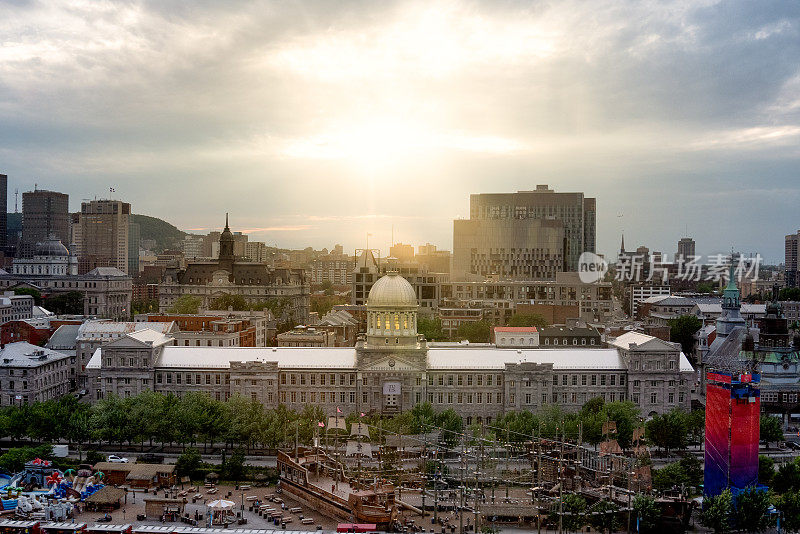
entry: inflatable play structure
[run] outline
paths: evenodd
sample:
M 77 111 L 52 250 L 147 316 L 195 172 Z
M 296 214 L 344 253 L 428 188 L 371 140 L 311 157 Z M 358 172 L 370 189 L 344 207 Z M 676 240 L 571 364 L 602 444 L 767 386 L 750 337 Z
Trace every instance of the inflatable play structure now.
M 68 470 L 62 472 L 52 466 L 52 462 L 37 458 L 25 464 L 23 471 L 14 475 L 0 474 L 0 511 L 15 510 L 18 517 L 29 519 L 39 519 L 55 521 L 62 521 L 71 516 L 74 503 L 84 500 L 104 486 L 102 472 L 93 473 L 90 469 Z

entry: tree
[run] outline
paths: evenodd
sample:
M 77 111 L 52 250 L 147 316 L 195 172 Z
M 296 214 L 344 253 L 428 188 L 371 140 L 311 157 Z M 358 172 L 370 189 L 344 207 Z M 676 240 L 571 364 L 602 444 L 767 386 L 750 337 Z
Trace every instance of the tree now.
M 202 302 L 200 298 L 189 295 L 182 295 L 176 299 L 173 305 L 168 309 L 168 313 L 183 314 L 197 314 Z
M 773 489 L 778 493 L 784 493 L 788 491 L 800 491 L 800 458 L 795 458 L 795 461 L 781 465 L 773 477 Z
M 471 343 L 488 343 L 491 327 L 490 323 L 484 320 L 460 324 L 457 330 L 457 336 L 458 340 L 467 340 Z
M 24 287 L 20 287 L 13 290 L 15 295 L 29 295 L 33 296 L 34 300 L 34 304 L 38 306 L 42 304 L 42 298 L 41 294 L 39 290 L 32 288 Z
M 247 300 L 241 295 L 234 295 L 226 294 L 212 300 L 210 304 L 211 309 L 218 310 L 226 310 L 231 309 L 237 311 L 244 311 L 250 309 Z
M 709 294 L 713 292 L 714 288 L 712 284 L 707 282 L 702 282 L 698 284 L 697 288 L 697 292 L 700 293 L 705 294 Z
M 766 416 L 761 417 L 760 424 L 760 440 L 766 443 L 768 445 L 771 441 L 776 443 L 784 439 L 782 423 L 777 417 L 765 415 Z
M 587 504 L 584 498 L 576 494 L 567 494 L 563 499 L 563 509 L 562 524 L 564 529 L 569 532 L 575 532 L 581 530 L 586 523 L 586 514 Z
M 202 464 L 202 458 L 198 450 L 190 447 L 185 450 L 177 459 L 175 468 L 179 477 L 187 476 L 192 477 L 193 475 Z
M 769 485 L 775 474 L 775 461 L 770 457 L 762 455 L 759 455 L 758 480 L 759 484 Z
M 689 486 L 698 486 L 702 483 L 703 477 L 703 473 L 700 461 L 692 456 L 686 456 L 679 461 L 669 464 L 662 468 L 653 470 L 652 475 L 653 487 L 660 491 L 670 490 L 674 487 Z
M 244 470 L 244 463 L 245 457 L 244 453 L 241 449 L 237 449 L 223 464 L 222 469 L 226 479 L 236 481 L 241 480 Z
M 135 316 L 135 315 L 143 313 L 149 313 L 158 312 L 159 307 L 159 303 L 158 299 L 147 299 L 143 300 L 135 300 L 131 302 L 131 314 Z
M 732 498 L 732 494 L 728 488 L 720 494 L 716 496 L 704 499 L 704 507 L 701 513 L 700 518 L 701 524 L 719 534 L 731 531 L 731 516 L 733 511 Z
M 736 528 L 748 532 L 763 532 L 767 528 L 769 520 L 767 513 L 770 504 L 770 498 L 768 492 L 757 488 L 752 487 L 744 490 L 737 495 L 734 517 Z
M 432 318 L 418 317 L 417 326 L 418 333 L 424 335 L 425 339 L 429 341 L 441 341 L 446 339 L 442 326 L 441 318 Z
M 546 327 L 548 324 L 544 317 L 539 314 L 515 314 L 508 321 L 507 325 L 511 327 L 535 327 L 539 329 Z
M 69 314 L 80 315 L 84 313 L 84 297 L 83 293 L 76 291 L 70 291 L 59 295 L 51 296 L 44 300 L 44 306 L 50 311 L 58 315 Z
M 681 344 L 683 353 L 689 357 L 693 354 L 694 344 L 695 343 L 694 334 L 702 328 L 702 321 L 694 315 L 683 315 L 676 318 L 668 320 L 668 324 L 670 328 L 670 340 Z
M 687 414 L 681 410 L 676 408 L 667 413 L 655 416 L 646 423 L 645 427 L 647 439 L 656 446 L 665 449 L 668 453 L 670 449 L 680 448 L 685 448 L 688 441 L 688 431 L 689 427 Z
M 778 300 L 781 301 L 796 301 L 800 300 L 800 288 L 794 287 L 787 287 L 783 288 L 779 291 Z
M 795 490 L 787 492 L 780 496 L 776 503 L 776 507 L 781 513 L 781 519 L 782 527 L 788 532 L 800 532 L 800 491 Z
M 638 532 L 645 534 L 660 532 L 661 509 L 654 498 L 648 495 L 638 494 L 633 501 L 633 509 L 638 519 Z
M 606 500 L 601 500 L 594 504 L 590 510 L 589 521 L 592 527 L 599 532 L 607 532 L 612 533 L 617 531 L 621 526 L 618 515 L 619 509 L 617 505 L 610 501 Z

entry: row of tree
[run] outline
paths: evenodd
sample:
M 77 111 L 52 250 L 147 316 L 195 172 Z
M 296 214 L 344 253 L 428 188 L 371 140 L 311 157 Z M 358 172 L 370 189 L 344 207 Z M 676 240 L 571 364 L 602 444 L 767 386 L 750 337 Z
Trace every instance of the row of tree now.
M 308 405 L 299 413 L 282 405 L 268 410 L 260 402 L 237 394 L 224 401 L 218 401 L 201 392 L 190 392 L 180 397 L 147 391 L 127 399 L 111 395 L 92 405 L 85 404 L 70 396 L 29 405 L 15 405 L 0 409 L 0 436 L 9 436 L 18 443 L 24 441 L 51 442 L 63 439 L 81 446 L 93 441 L 134 445 L 159 443 L 187 445 L 225 443 L 226 447 L 250 449 L 254 447 L 275 448 L 292 443 L 296 439 L 305 444 L 310 443 L 320 430 L 319 422 L 327 423 L 327 416 L 320 406 Z M 409 434 L 422 432 L 433 427 L 445 428 L 453 437 L 464 429 L 462 420 L 452 409 L 436 413 L 430 404 L 422 404 L 409 411 L 387 418 L 376 415 L 365 416 L 363 420 L 387 431 Z M 347 427 L 359 418 L 358 413 L 343 414 Z

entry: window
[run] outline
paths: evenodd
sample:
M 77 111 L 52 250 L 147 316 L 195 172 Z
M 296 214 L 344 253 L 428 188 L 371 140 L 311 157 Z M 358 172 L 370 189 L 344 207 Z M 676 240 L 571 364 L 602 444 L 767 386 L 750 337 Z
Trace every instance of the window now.
M 656 392 L 652 392 L 650 395 L 650 403 L 652 404 L 656 404 L 657 402 L 657 394 Z
M 558 384 L 558 377 L 557 375 L 553 375 L 553 379 L 552 381 L 553 385 L 557 386 Z
M 601 375 L 600 376 L 600 385 L 602 386 L 606 385 L 606 376 L 607 375 L 603 374 Z
M 616 384 L 616 375 L 611 375 L 610 378 L 610 384 L 611 386 L 615 386 Z
M 582 386 L 586 386 L 587 384 L 587 375 L 581 375 L 581 384 Z
M 673 404 L 674 402 L 674 393 L 669 393 L 668 396 L 668 402 L 669 404 Z
M 592 386 L 596 386 L 597 384 L 597 375 L 591 375 L 591 384 Z

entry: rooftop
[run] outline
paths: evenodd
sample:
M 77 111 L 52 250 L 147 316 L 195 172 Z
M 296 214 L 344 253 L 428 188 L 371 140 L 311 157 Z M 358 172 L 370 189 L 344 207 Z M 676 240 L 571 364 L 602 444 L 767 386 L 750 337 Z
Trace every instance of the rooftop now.
M 165 334 L 176 330 L 175 322 L 119 322 L 99 320 L 88 321 L 80 325 L 78 340 L 97 339 L 103 337 L 103 333 L 111 338 L 143 330 L 150 330 L 160 332 Z
M 46 348 L 41 347 L 25 342 L 8 343 L 0 351 L 0 367 L 22 367 L 35 368 L 52 362 L 66 359 L 71 357 L 69 355 Z

